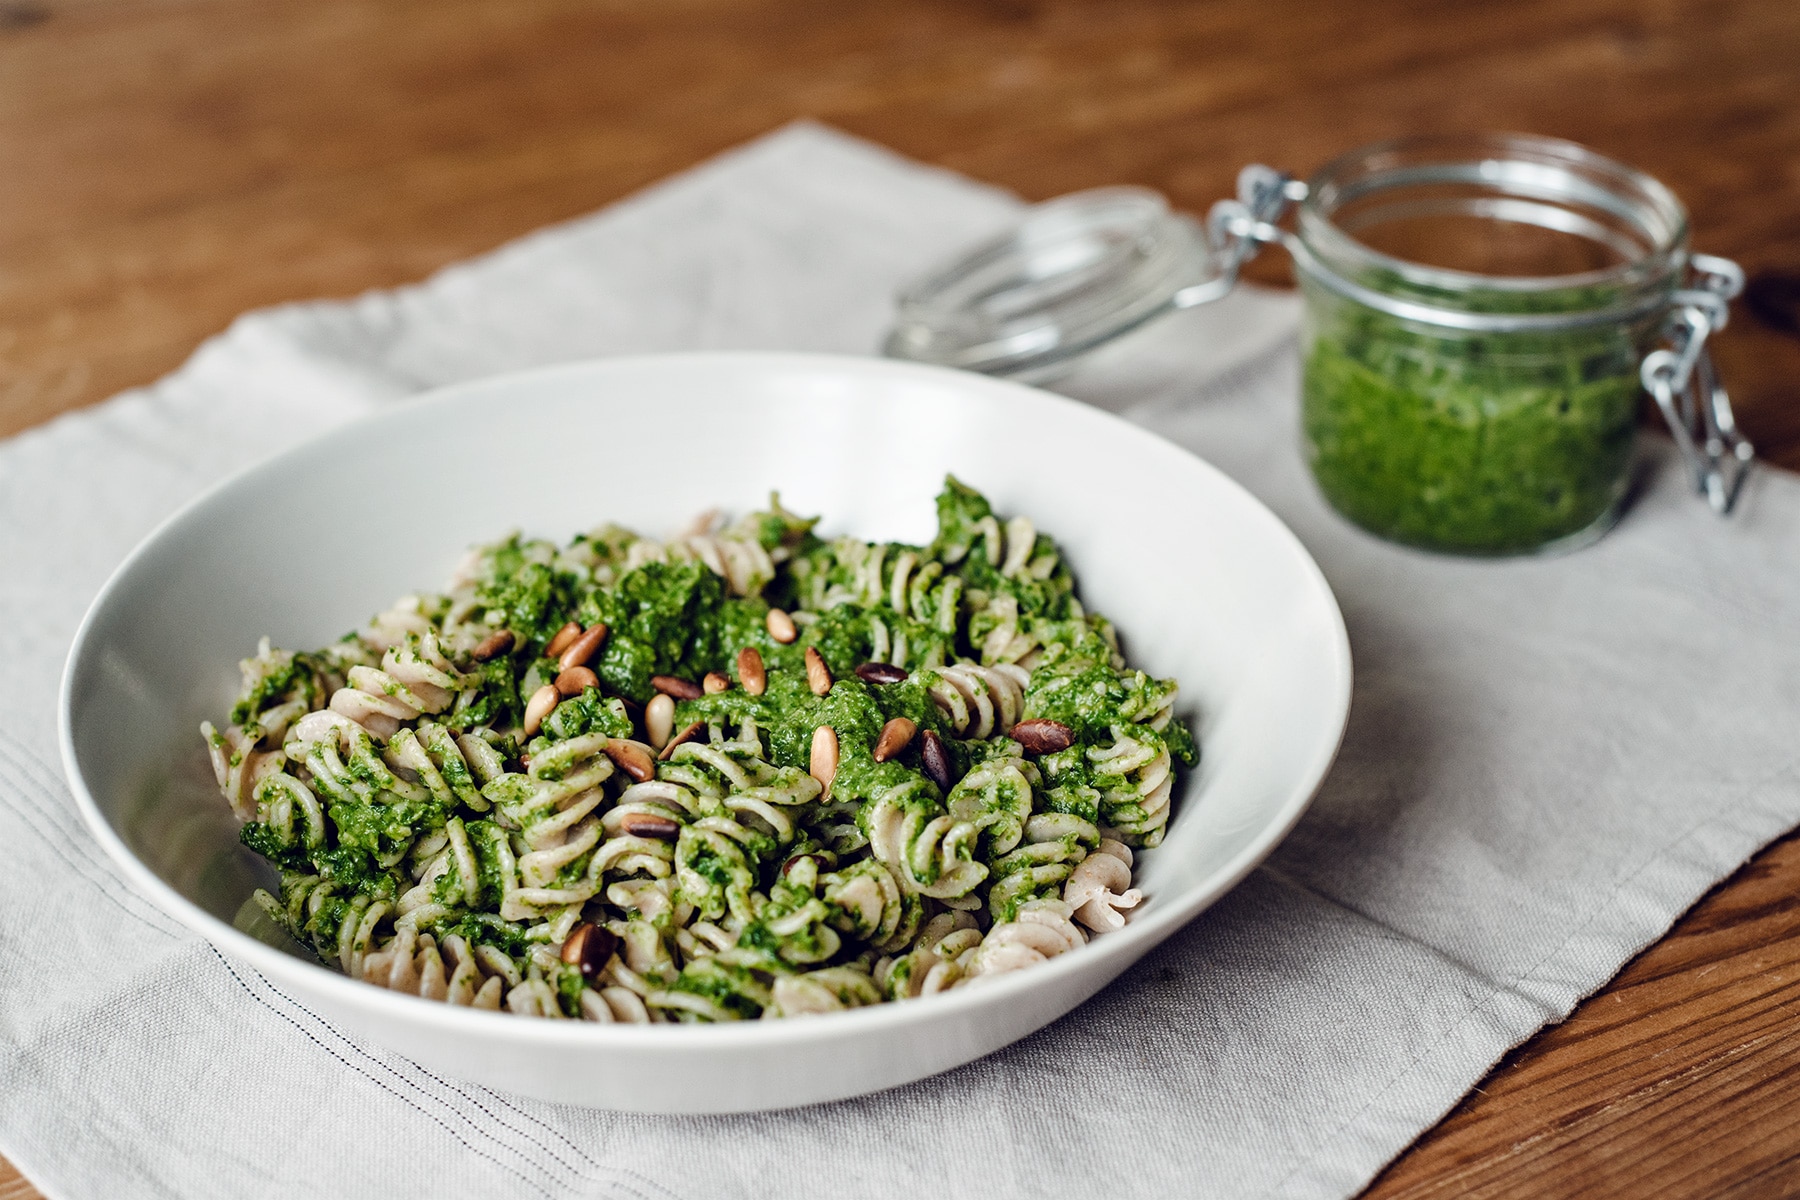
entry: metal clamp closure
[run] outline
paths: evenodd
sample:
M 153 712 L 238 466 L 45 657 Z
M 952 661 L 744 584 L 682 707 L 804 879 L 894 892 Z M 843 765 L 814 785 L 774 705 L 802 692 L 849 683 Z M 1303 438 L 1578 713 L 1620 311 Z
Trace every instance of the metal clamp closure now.
M 1674 292 L 1665 334 L 1670 345 L 1647 354 L 1641 366 L 1641 380 L 1660 410 L 1699 492 L 1720 516 L 1731 513 L 1754 462 L 1754 448 L 1737 428 L 1726 391 L 1719 382 L 1705 343 L 1711 334 L 1726 327 L 1729 301 L 1744 289 L 1744 272 L 1735 262 L 1720 257 L 1696 254 L 1691 257 L 1692 286 Z
M 1307 184 L 1265 165 L 1251 164 L 1241 169 L 1237 181 L 1237 199 L 1216 201 L 1208 215 L 1206 223 L 1207 239 L 1220 261 L 1218 276 L 1175 293 L 1172 302 L 1175 308 L 1187 308 L 1217 299 L 1234 289 L 1243 264 L 1254 258 L 1265 245 L 1285 240 L 1277 224 L 1291 207 L 1308 196 Z

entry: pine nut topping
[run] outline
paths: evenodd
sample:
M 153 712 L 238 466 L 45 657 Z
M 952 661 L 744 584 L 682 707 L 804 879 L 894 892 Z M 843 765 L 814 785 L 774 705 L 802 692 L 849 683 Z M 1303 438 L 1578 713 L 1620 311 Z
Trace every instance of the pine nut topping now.
M 828 792 L 839 764 L 839 741 L 835 730 L 829 726 L 820 726 L 814 731 L 810 755 L 809 772 Z
M 578 967 L 585 980 L 598 977 L 617 950 L 619 939 L 615 934 L 601 926 L 583 922 L 573 929 L 561 948 L 561 961 Z
M 854 670 L 857 676 L 867 683 L 881 685 L 897 683 L 907 679 L 909 674 L 904 668 L 892 664 L 873 662 L 859 664 Z
M 649 813 L 634 813 L 626 813 L 620 820 L 620 826 L 627 835 L 665 840 L 676 840 L 681 827 L 677 822 L 669 818 Z
M 531 696 L 526 706 L 524 722 L 524 731 L 527 737 L 535 736 L 544 720 L 555 708 L 560 698 L 558 690 L 554 684 L 545 684 Z
M 559 660 L 559 667 L 564 670 L 589 664 L 593 660 L 608 634 L 608 627 L 602 622 L 597 622 L 568 645 L 561 654 Z
M 700 686 L 688 680 L 673 676 L 655 675 L 650 680 L 652 687 L 662 694 L 681 700 L 691 700 L 698 699 L 704 694 Z
M 598 687 L 599 681 L 595 673 L 584 665 L 565 669 L 558 674 L 554 682 L 555 690 L 564 697 L 573 697 L 590 687 Z
M 901 753 L 909 745 L 917 730 L 916 722 L 903 716 L 898 716 L 891 719 L 884 725 L 873 751 L 873 757 L 876 762 L 887 762 Z
M 667 760 L 679 746 L 696 739 L 705 730 L 705 723 L 701 721 L 696 721 L 670 739 L 659 754 L 659 759 Z
M 798 632 L 795 622 L 787 612 L 779 608 L 771 608 L 766 617 L 766 627 L 771 637 L 777 642 L 783 644 L 790 644 L 796 640 Z
M 721 672 L 713 671 L 706 674 L 702 681 L 703 692 L 708 695 L 722 693 L 730 688 L 730 679 Z
M 545 655 L 551 657 L 559 657 L 582 633 L 581 627 L 577 622 L 571 621 L 560 628 L 545 647 Z
M 767 684 L 765 665 L 760 652 L 753 647 L 745 647 L 739 653 L 737 661 L 739 679 L 746 692 L 754 696 L 760 696 L 765 693 Z
M 644 709 L 644 723 L 650 745 L 660 750 L 667 744 L 673 729 L 674 713 L 674 702 L 668 695 L 659 693 L 650 700 Z
M 804 658 L 809 687 L 815 695 L 824 696 L 831 690 L 833 679 L 829 669 L 816 647 L 806 647 Z
M 925 773 L 941 790 L 948 791 L 952 784 L 951 762 L 947 749 L 937 733 L 927 729 L 921 736 L 921 757 Z
M 607 755 L 621 771 L 637 782 L 648 782 L 655 777 L 654 760 L 641 744 L 626 739 L 611 738 L 604 749 Z
M 1052 753 L 1067 749 L 1074 741 L 1073 731 L 1067 726 L 1054 720 L 1039 718 L 1019 722 L 1012 727 L 1011 736 L 1028 752 L 1036 754 Z
M 477 645 L 472 652 L 472 658 L 479 662 L 486 662 L 510 651 L 516 642 L 515 636 L 511 630 L 503 629 L 490 634 Z

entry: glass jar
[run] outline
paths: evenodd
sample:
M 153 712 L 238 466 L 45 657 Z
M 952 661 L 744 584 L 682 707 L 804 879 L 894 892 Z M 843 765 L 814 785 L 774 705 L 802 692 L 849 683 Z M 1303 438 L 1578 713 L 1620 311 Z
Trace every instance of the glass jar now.
M 1381 536 L 1433 549 L 1502 555 L 1590 541 L 1614 521 L 1628 482 L 1641 386 L 1641 363 L 1659 337 L 1670 299 L 1685 275 L 1689 225 L 1679 201 L 1655 180 L 1574 145 L 1544 139 L 1497 136 L 1407 141 L 1370 147 L 1337 160 L 1314 176 L 1299 210 L 1293 263 L 1306 301 L 1302 335 L 1302 423 L 1306 457 L 1324 496 L 1343 514 Z
M 1237 200 L 1216 205 L 1204 228 L 1144 189 L 1106 188 L 1037 205 L 1017 228 L 903 292 L 888 353 L 1037 381 L 1052 378 L 1086 353 L 1165 313 L 1229 293 L 1244 260 L 1277 241 L 1289 251 L 1305 304 L 1301 336 L 1303 452 L 1322 493 L 1343 515 L 1383 537 L 1428 549 L 1470 554 L 1511 554 L 1569 549 L 1598 537 L 1617 517 L 1629 480 L 1641 393 L 1650 389 L 1699 488 L 1721 513 L 1730 509 L 1752 457 L 1705 357 L 1705 337 L 1720 327 L 1743 276 L 1729 261 L 1690 254 L 1688 216 L 1670 191 L 1651 177 L 1569 142 L 1514 134 L 1404 139 L 1363 148 L 1334 161 L 1303 183 L 1261 166 L 1243 171 Z M 1293 231 L 1278 224 L 1293 209 Z

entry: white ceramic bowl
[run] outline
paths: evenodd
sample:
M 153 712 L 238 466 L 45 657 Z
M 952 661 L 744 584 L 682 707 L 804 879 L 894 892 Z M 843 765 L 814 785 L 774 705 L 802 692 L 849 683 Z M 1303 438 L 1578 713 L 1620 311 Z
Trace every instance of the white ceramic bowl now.
M 1289 531 L 1242 488 L 1200 459 L 1113 416 L 1034 389 L 940 368 L 824 356 L 696 353 L 576 364 L 453 387 L 341 429 L 232 478 L 172 517 L 134 552 L 101 592 L 75 639 L 63 683 L 61 742 L 70 780 L 88 824 L 131 883 L 163 909 L 348 1029 L 447 1074 L 554 1101 L 661 1112 L 744 1111 L 834 1100 L 909 1082 L 988 1054 L 1071 1010 L 1214 901 L 1265 856 L 1301 815 L 1334 756 L 1348 711 L 1351 663 L 1342 619 L 1322 574 Z M 560 539 L 610 518 L 652 534 L 671 532 L 707 507 L 743 512 L 777 489 L 793 510 L 826 515 L 825 530 L 923 542 L 933 530 L 933 498 L 947 470 L 985 491 L 1000 512 L 1027 514 L 1062 543 L 1087 603 L 1116 621 L 1133 664 L 1178 680 L 1204 756 L 1183 778 L 1167 842 L 1145 858 L 1140 880 L 1150 897 L 1126 928 L 1045 964 L 946 995 L 817 1018 L 710 1027 L 597 1025 L 480 1013 L 383 991 L 256 941 L 230 924 L 252 889 L 273 877 L 236 839 L 236 825 L 212 784 L 197 726 L 229 709 L 240 659 L 265 635 L 288 649 L 325 645 L 407 591 L 440 587 L 467 546 L 515 527 Z

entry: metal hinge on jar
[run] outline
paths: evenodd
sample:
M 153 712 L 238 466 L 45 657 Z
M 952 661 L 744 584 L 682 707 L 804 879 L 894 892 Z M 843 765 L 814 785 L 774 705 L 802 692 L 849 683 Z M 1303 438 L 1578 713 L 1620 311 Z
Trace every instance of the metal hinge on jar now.
M 1729 301 L 1742 291 L 1746 277 L 1737 263 L 1721 257 L 1698 254 L 1691 256 L 1692 286 L 1674 293 L 1666 330 L 1670 345 L 1645 356 L 1640 377 L 1662 414 L 1698 490 L 1721 516 L 1731 513 L 1754 462 L 1754 448 L 1737 428 L 1727 394 L 1718 381 L 1706 344 L 1711 334 L 1726 327 Z

